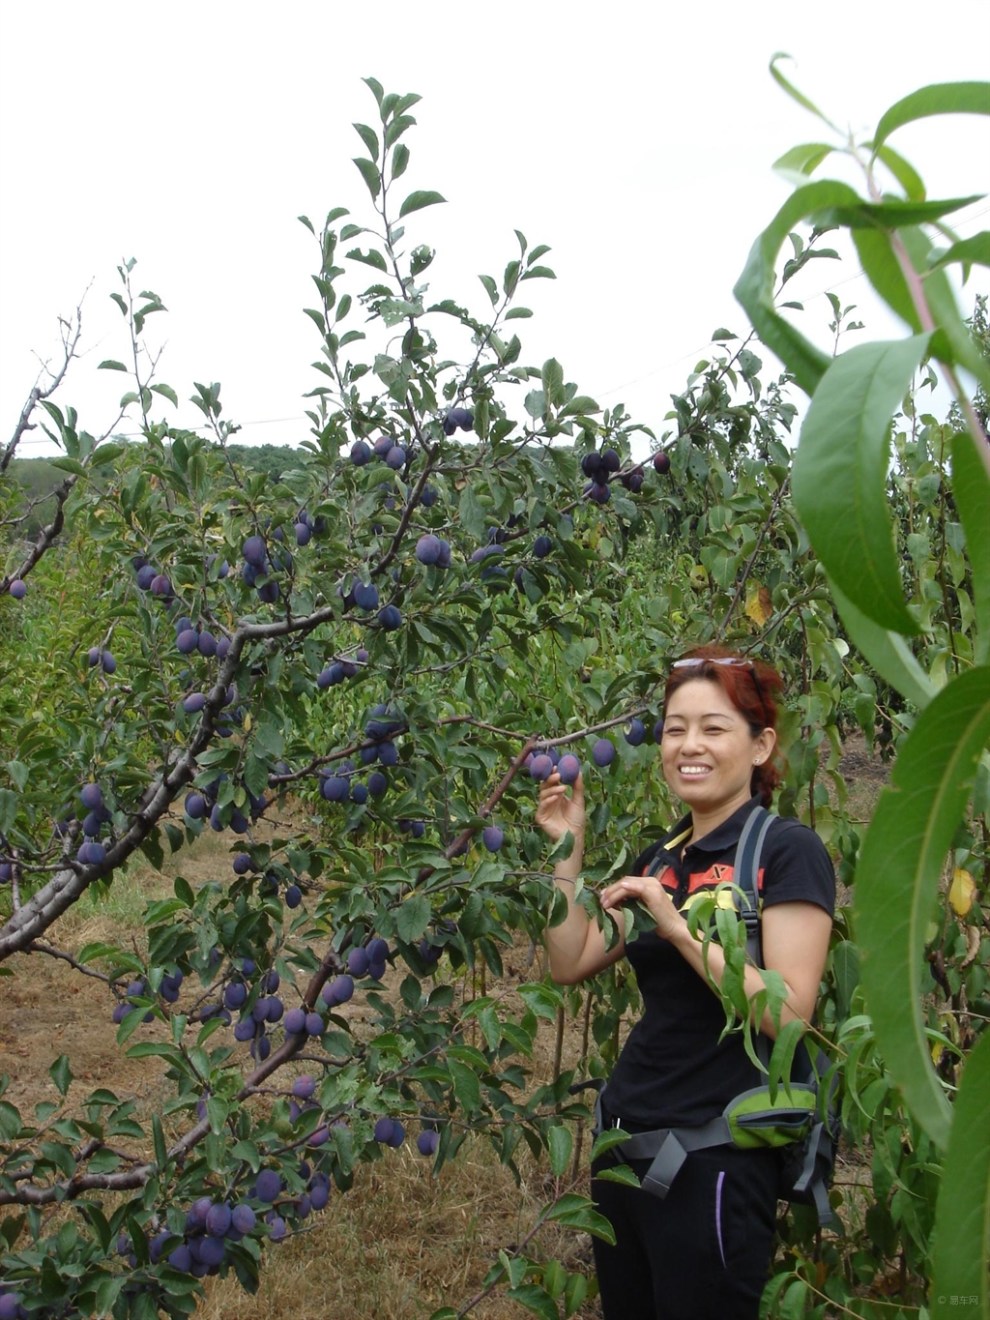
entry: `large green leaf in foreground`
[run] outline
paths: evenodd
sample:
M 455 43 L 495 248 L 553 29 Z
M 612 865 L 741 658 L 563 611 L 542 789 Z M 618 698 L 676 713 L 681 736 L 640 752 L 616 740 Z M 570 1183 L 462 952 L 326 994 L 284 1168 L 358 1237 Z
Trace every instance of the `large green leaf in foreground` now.
M 928 85 L 913 92 L 890 107 L 880 119 L 873 141 L 875 151 L 897 129 L 913 121 L 942 114 L 970 113 L 986 115 L 990 113 L 990 83 L 983 81 L 969 81 Z
M 862 953 L 862 976 L 867 1005 L 873 1019 L 878 1046 L 912 1113 L 939 1146 L 947 1145 L 951 1121 L 950 1106 L 933 1065 L 921 1010 L 921 982 L 926 928 L 934 908 L 943 864 L 969 799 L 979 760 L 990 735 L 990 667 L 984 665 L 956 677 L 930 701 L 902 746 L 893 771 L 891 785 L 881 794 L 856 867 L 855 931 Z
M 990 1287 L 988 1283 L 990 1259 L 990 1141 L 988 1137 L 988 1098 L 990 1094 L 990 1032 L 985 1032 L 967 1059 L 960 1089 L 955 1104 L 952 1130 L 937 1207 L 934 1240 L 931 1309 L 933 1320 L 964 1314 L 972 1320 L 990 1320 Z M 960 1309 L 961 1298 L 965 1298 L 965 1310 Z
M 900 568 L 895 549 L 886 487 L 891 416 L 902 399 L 928 347 L 929 335 L 922 333 L 906 340 L 859 345 L 833 361 L 821 378 L 805 418 L 793 468 L 793 492 L 798 513 L 829 576 L 855 606 L 882 627 L 909 635 L 919 631 L 905 604 Z

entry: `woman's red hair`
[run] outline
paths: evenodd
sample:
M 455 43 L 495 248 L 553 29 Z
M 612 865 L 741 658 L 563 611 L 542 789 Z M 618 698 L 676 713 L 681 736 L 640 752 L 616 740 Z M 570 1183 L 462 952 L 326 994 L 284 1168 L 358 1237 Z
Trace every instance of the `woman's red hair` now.
M 712 644 L 696 647 L 684 656 L 683 660 L 697 663 L 681 664 L 672 668 L 666 684 L 664 703 L 665 714 L 671 696 L 687 682 L 703 679 L 717 683 L 735 708 L 744 716 L 754 736 L 766 727 L 777 731 L 778 698 L 783 689 L 783 682 L 777 671 L 763 661 L 740 655 L 728 648 Z M 769 806 L 782 778 L 777 743 L 765 763 L 753 767 L 751 787 L 752 795 L 759 795 L 764 805 Z

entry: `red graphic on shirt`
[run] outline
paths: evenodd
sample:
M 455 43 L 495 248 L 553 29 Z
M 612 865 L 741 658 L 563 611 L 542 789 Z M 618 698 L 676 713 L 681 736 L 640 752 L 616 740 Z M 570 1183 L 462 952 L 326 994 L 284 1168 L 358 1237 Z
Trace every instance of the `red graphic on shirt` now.
M 712 890 L 721 885 L 734 883 L 734 869 L 731 863 L 715 863 L 705 871 L 689 874 L 687 888 L 687 897 L 692 896 L 702 890 Z M 658 878 L 665 889 L 672 894 L 676 894 L 678 890 L 676 874 L 669 864 L 659 873 Z M 760 868 L 757 878 L 757 893 L 762 894 L 763 888 L 764 870 Z

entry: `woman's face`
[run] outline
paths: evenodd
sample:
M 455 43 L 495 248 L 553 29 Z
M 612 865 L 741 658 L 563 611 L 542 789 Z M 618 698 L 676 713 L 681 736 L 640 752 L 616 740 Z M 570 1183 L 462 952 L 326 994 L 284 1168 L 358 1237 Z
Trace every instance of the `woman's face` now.
M 661 748 L 662 765 L 665 778 L 672 791 L 695 812 L 724 819 L 750 799 L 753 767 L 770 756 L 775 742 L 774 731 L 767 729 L 754 736 L 744 716 L 732 703 L 716 681 L 700 677 L 683 683 L 670 697 L 664 720 Z

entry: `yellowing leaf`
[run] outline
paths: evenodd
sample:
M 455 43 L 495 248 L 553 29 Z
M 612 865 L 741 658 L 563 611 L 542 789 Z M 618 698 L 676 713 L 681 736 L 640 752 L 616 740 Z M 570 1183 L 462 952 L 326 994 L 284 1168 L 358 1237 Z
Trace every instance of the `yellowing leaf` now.
M 960 868 L 954 868 L 953 877 L 948 893 L 949 902 L 954 912 L 960 917 L 966 917 L 971 910 L 977 892 L 976 885 L 971 874 L 967 870 Z
M 746 615 L 758 626 L 763 626 L 770 618 L 773 613 L 770 592 L 766 587 L 755 583 L 748 591 L 745 608 Z

